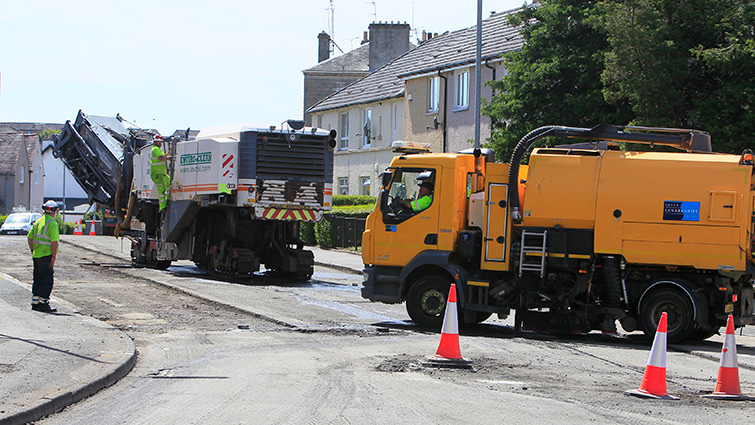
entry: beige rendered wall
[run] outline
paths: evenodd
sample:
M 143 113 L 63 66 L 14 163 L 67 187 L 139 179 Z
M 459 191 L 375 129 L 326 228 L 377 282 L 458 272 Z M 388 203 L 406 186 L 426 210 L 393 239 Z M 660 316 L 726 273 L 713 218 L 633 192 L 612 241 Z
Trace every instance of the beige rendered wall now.
M 371 184 L 369 190 L 371 196 L 376 196 L 379 191 L 378 176 L 387 167 L 394 156 L 389 145 L 395 140 L 403 140 L 404 121 L 403 102 L 401 98 L 321 112 L 313 114 L 313 124 L 321 123 L 318 127 L 326 129 L 336 129 L 338 144 L 334 159 L 334 169 L 333 184 L 334 194 L 342 194 L 339 185 L 339 178 L 348 178 L 348 195 L 358 195 L 362 193 L 361 178 L 368 178 Z M 363 146 L 363 130 L 362 123 L 363 111 L 368 108 L 372 110 L 371 138 L 369 146 Z M 349 126 L 348 149 L 342 149 L 341 119 L 343 112 L 348 112 Z
M 413 78 L 407 80 L 404 100 L 406 113 L 404 133 L 406 140 L 430 143 L 434 152 L 443 152 L 443 133 L 444 127 L 446 132 L 446 152 L 454 152 L 473 147 L 475 116 L 475 70 L 473 66 L 451 70 L 440 73 L 445 79 L 441 78 L 439 107 L 437 112 L 427 112 L 429 91 L 428 80 L 433 75 L 429 75 Z M 469 71 L 469 106 L 465 108 L 455 109 L 454 97 L 456 88 L 456 74 L 464 71 Z M 491 99 L 492 89 L 486 86 L 484 82 L 493 79 L 494 70 L 487 67 L 483 64 L 482 73 L 483 82 L 481 95 L 485 99 Z M 490 119 L 484 116 L 481 117 L 480 140 L 483 146 L 490 136 Z M 495 79 L 499 80 L 504 74 L 505 70 L 500 61 L 488 64 L 495 69 Z M 444 90 L 447 83 L 447 106 L 444 101 Z M 436 119 L 440 124 L 436 130 L 434 123 Z

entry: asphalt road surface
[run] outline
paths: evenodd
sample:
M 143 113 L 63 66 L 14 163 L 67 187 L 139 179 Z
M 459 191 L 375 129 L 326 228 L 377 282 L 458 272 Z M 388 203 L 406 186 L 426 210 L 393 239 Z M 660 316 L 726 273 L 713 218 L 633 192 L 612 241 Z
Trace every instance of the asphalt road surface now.
M 189 424 L 414 423 L 657 423 L 755 423 L 755 402 L 729 402 L 699 398 L 714 389 L 719 364 L 722 338 L 717 335 L 703 342 L 669 347 L 667 358 L 668 389 L 679 401 L 648 400 L 626 396 L 623 391 L 639 387 L 651 347 L 639 332 L 610 338 L 597 333 L 581 336 L 531 334 L 515 335 L 508 321 L 491 319 L 475 329 L 461 331 L 461 354 L 472 361 L 472 369 L 446 369 L 422 365 L 438 348 L 439 334 L 418 328 L 409 321 L 403 306 L 371 303 L 359 297 L 360 276 L 318 266 L 311 282 L 293 283 L 261 276 L 242 282 L 212 278 L 187 262 L 178 262 L 165 272 L 131 267 L 123 241 L 98 236 L 96 250 L 83 249 L 64 242 L 58 258 L 53 295 L 74 304 L 82 312 L 120 329 L 134 340 L 139 356 L 134 370 L 116 384 L 44 420 L 38 424 Z M 0 236 L 0 271 L 29 282 L 32 268 L 23 237 Z M 755 396 L 755 337 L 749 329 L 737 336 L 741 391 Z

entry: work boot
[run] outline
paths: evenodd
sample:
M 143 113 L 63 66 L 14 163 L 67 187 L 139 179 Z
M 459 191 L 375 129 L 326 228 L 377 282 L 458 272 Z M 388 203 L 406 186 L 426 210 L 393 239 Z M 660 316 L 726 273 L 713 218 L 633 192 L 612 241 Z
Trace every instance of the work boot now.
M 47 313 L 52 313 L 57 311 L 57 309 L 53 308 L 50 307 L 49 303 L 39 303 L 35 304 L 32 304 L 32 310 Z

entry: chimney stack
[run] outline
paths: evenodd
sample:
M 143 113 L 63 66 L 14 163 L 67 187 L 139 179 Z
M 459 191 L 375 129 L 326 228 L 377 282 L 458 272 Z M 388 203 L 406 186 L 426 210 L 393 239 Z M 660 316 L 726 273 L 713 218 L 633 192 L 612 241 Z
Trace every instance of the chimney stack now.
M 408 51 L 410 48 L 409 36 L 410 28 L 409 24 L 403 23 L 379 23 L 370 23 L 369 30 L 369 70 L 373 71 L 383 66 L 392 60 Z
M 323 31 L 318 36 L 318 63 L 322 62 L 330 58 L 330 37 L 327 33 Z

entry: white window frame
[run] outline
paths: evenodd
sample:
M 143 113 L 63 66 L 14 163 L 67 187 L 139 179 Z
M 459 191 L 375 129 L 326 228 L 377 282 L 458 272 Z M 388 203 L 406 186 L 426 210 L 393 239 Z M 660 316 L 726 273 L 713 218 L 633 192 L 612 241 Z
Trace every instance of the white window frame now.
M 469 90 L 470 74 L 468 70 L 457 72 L 455 79 L 455 89 L 454 106 L 454 110 L 464 110 L 469 108 Z
M 427 112 L 430 113 L 438 112 L 439 108 L 440 86 L 440 76 L 434 76 L 428 78 L 428 107 Z
M 348 195 L 349 193 L 349 188 L 348 177 L 339 177 L 338 180 L 338 193 L 341 195 Z M 344 194 L 344 190 L 345 188 L 345 192 Z
M 362 110 L 362 148 L 371 148 L 372 131 L 372 108 L 366 108 Z
M 348 150 L 349 146 L 349 113 L 344 111 L 341 115 L 341 122 L 340 131 L 341 129 L 340 145 L 339 150 Z
M 19 169 L 19 184 L 24 184 L 25 180 L 25 168 L 24 166 L 20 166 Z
M 362 176 L 359 178 L 360 182 L 360 195 L 364 195 L 369 196 L 370 192 L 371 180 L 369 176 Z M 365 191 L 365 187 L 366 189 L 366 194 Z

